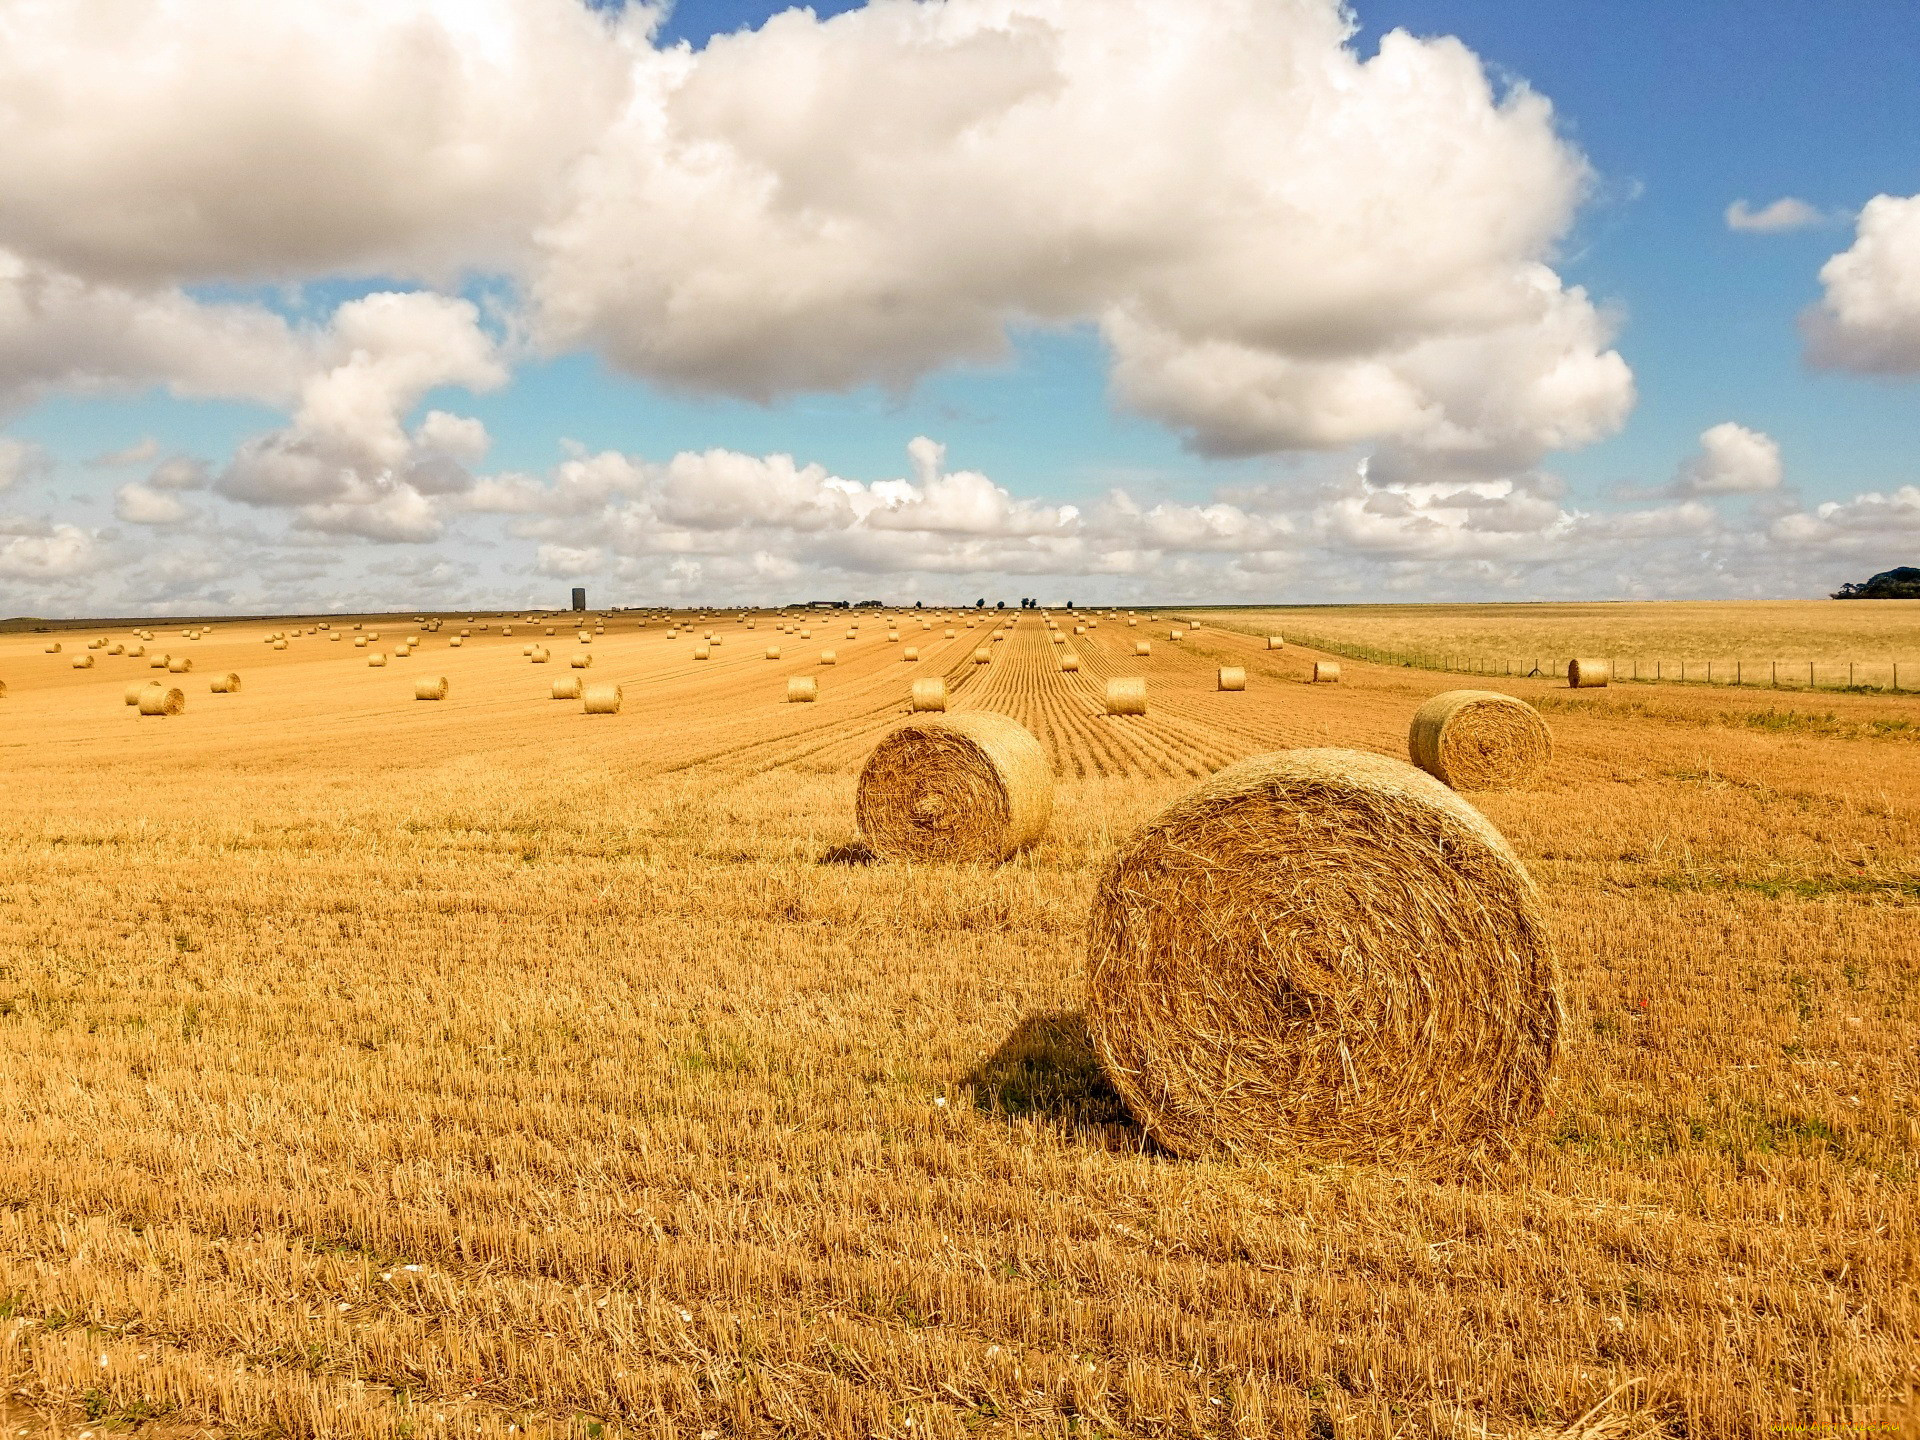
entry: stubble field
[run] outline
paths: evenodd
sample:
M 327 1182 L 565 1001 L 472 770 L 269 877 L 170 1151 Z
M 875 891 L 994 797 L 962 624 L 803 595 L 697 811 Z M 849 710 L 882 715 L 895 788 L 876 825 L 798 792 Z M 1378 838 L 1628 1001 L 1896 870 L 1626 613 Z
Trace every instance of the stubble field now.
M 1458 678 L 1346 660 L 1340 685 L 1308 685 L 1313 651 L 1263 649 L 1269 616 L 1226 612 L 1175 644 L 1162 615 L 1050 643 L 1030 614 L 974 666 L 985 632 L 813 619 L 808 640 L 716 616 L 714 658 L 613 615 L 585 678 L 626 686 L 618 716 L 545 697 L 577 644 L 563 626 L 542 666 L 493 628 L 449 649 L 460 619 L 384 669 L 319 634 L 270 651 L 257 624 L 148 645 L 195 658 L 184 715 L 140 719 L 121 700 L 145 659 L 69 667 L 88 632 L 0 635 L 0 774 L 0 1342 L 11 1430 L 310 1436 L 1743 1436 L 1842 1424 L 1895 1434 L 1920 1424 L 1919 1204 L 1920 704 L 1911 698 L 1489 684 L 1539 703 L 1556 733 L 1556 764 L 1538 791 L 1473 796 L 1539 881 L 1565 972 L 1568 1042 L 1547 1114 L 1512 1159 L 1419 1178 L 1385 1168 L 1177 1161 L 1154 1148 L 1102 1082 L 1080 1026 L 1081 925 L 1096 875 L 1131 829 L 1220 765 L 1279 747 L 1334 744 L 1404 756 L 1408 716 Z M 1053 827 L 1039 846 L 1002 868 L 863 864 L 851 823 L 854 776 L 920 676 L 946 674 L 958 708 L 1002 710 L 1040 737 L 1059 783 Z M 1106 676 L 1149 676 L 1146 718 L 1099 714 Z M 819 704 L 783 704 L 786 678 L 818 675 Z M 446 701 L 414 701 L 416 674 L 449 676 Z M 1219 663 L 1248 668 L 1244 694 L 1213 690 Z M 208 676 L 232 669 L 242 693 L 207 694 Z

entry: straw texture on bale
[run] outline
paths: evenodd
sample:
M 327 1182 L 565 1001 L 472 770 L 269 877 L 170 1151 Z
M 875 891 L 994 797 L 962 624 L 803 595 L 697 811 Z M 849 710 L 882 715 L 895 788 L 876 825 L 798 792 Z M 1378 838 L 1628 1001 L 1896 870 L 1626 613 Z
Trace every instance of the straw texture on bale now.
M 1077 672 L 1080 668 L 1080 661 L 1077 654 L 1069 652 L 1062 655 L 1060 662 L 1060 669 L 1064 672 L 1070 673 Z
M 1254 758 L 1223 770 L 1158 816 L 1108 866 L 1090 907 L 1088 1024 L 1099 1059 L 1130 1110 L 1159 1144 L 1184 1157 L 1224 1153 L 1415 1164 L 1443 1161 L 1524 1123 L 1540 1111 L 1562 1024 L 1555 965 L 1532 883 L 1505 841 L 1477 811 L 1437 781 L 1396 759 L 1344 750 L 1293 750 Z
M 547 663 L 550 658 L 550 651 L 545 647 L 536 647 L 530 657 L 531 663 L 538 664 Z
M 168 662 L 167 668 L 170 673 L 187 673 L 192 670 L 193 662 L 191 658 L 183 656 L 171 658 Z
M 1595 658 L 1577 658 L 1569 662 L 1567 676 L 1569 688 L 1595 688 L 1608 687 L 1610 680 L 1610 660 Z
M 835 650 L 828 649 L 821 652 L 819 663 L 822 665 L 833 665 L 837 663 L 837 656 Z
M 49 642 L 45 648 L 45 653 L 52 654 L 62 653 L 62 642 Z
M 1265 648 L 1269 650 L 1277 650 L 1284 649 L 1284 638 L 1278 635 L 1270 635 L 1265 638 Z
M 462 636 L 455 636 L 450 639 L 449 644 L 449 648 L 461 648 L 464 642 Z
M 591 668 L 593 656 L 587 653 L 575 653 L 570 660 L 571 668 L 578 669 Z
M 71 663 L 72 668 L 79 669 L 89 669 L 94 667 L 95 657 L 90 653 L 81 653 L 74 656 Z
M 788 703 L 809 703 L 817 700 L 819 693 L 817 678 L 810 676 L 796 676 L 788 678 L 786 696 Z
M 580 677 L 569 674 L 553 680 L 551 688 L 551 698 L 556 700 L 581 698 L 582 686 Z
M 1145 715 L 1147 711 L 1147 680 L 1143 677 L 1114 677 L 1107 681 L 1105 693 L 1106 712 L 1110 715 Z
M 779 660 L 781 657 L 781 648 L 777 645 L 766 647 L 765 655 L 765 659 L 770 660 Z
M 700 661 L 710 659 L 711 650 L 709 644 L 702 644 L 696 646 L 693 652 L 693 659 Z M 586 657 L 576 657 L 577 661 Z
M 1134 650 L 1134 654 L 1138 657 L 1146 657 L 1151 655 L 1151 642 L 1142 640 L 1135 643 Z
M 876 852 L 898 860 L 991 862 L 1003 859 L 1041 836 L 1052 813 L 1054 777 L 1039 740 L 1010 718 L 989 712 L 969 712 L 907 721 L 881 740 L 863 768 L 857 787 L 856 816 L 861 833 Z
M 1538 781 L 1552 758 L 1552 736 L 1542 716 L 1522 699 L 1497 692 L 1462 690 L 1433 695 L 1416 710 L 1409 729 L 1409 752 L 1414 765 L 1456 790 L 1520 790 Z
M 956 630 L 950 627 L 943 628 L 943 638 L 952 639 L 956 637 Z
M 364 635 L 354 637 L 353 645 L 357 648 L 366 648 L 368 643 L 366 637 Z
M 371 652 L 368 657 L 368 664 L 370 668 L 384 667 L 387 663 L 387 656 L 380 652 Z
M 1243 667 L 1231 666 L 1222 666 L 1217 671 L 1217 688 L 1221 691 L 1244 691 L 1246 687 L 1246 672 Z
M 169 667 L 170 657 L 163 653 L 150 658 L 150 669 L 165 670 Z
M 975 664 L 986 664 L 990 662 L 992 655 L 990 648 L 982 646 L 976 648 L 973 652 L 972 659 Z
M 585 714 L 618 714 L 621 708 L 623 697 L 622 687 L 617 684 L 599 684 L 585 687 L 583 694 Z
M 1313 683 L 1333 683 L 1339 681 L 1341 672 L 1339 662 L 1321 661 L 1315 661 L 1313 671 Z
M 943 712 L 947 709 L 948 697 L 945 679 L 937 678 L 916 680 L 912 683 L 910 709 L 915 712 Z
M 178 688 L 165 686 L 156 682 L 143 688 L 137 700 L 138 713 L 143 716 L 169 716 L 181 714 L 185 705 L 185 693 Z
M 416 680 L 415 693 L 416 700 L 443 700 L 448 692 L 448 682 L 445 676 L 423 677 Z
M 918 648 L 909 646 L 903 648 L 902 658 L 904 662 L 917 662 L 920 657 Z
M 241 692 L 242 686 L 241 677 L 236 673 L 228 672 L 214 677 L 210 684 L 210 693 L 232 694 Z
M 157 681 L 145 680 L 133 684 L 127 687 L 124 696 L 126 706 L 134 706 L 138 704 L 141 693 L 151 685 L 159 684 Z

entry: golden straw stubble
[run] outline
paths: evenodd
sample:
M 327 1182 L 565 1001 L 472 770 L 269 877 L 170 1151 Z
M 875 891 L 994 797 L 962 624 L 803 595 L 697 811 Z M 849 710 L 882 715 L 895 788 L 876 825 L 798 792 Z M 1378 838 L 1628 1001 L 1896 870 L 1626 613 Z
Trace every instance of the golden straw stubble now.
M 1000 861 L 1036 839 L 1045 831 L 1054 804 L 1052 768 L 1037 738 L 1010 718 L 987 711 L 911 718 L 882 739 L 864 766 L 857 786 L 856 815 L 859 830 L 876 852 L 891 859 L 920 861 Z
M 1546 722 L 1528 702 L 1499 692 L 1464 690 L 1440 693 L 1428 699 L 1414 712 L 1409 731 L 1409 754 L 1414 765 L 1457 790 L 1509 790 L 1525 788 L 1538 781 L 1552 758 L 1552 737 Z
M 1089 921 L 1089 1029 L 1104 1069 L 1134 1115 L 1159 1143 L 1183 1157 L 1219 1153 L 1435 1165 L 1509 1133 L 1541 1110 L 1562 1024 L 1556 968 L 1534 887 L 1518 859 L 1492 825 L 1454 792 L 1406 763 L 1358 751 L 1293 750 L 1247 760 L 1215 775 L 1153 820 L 1110 864 L 1097 887 Z

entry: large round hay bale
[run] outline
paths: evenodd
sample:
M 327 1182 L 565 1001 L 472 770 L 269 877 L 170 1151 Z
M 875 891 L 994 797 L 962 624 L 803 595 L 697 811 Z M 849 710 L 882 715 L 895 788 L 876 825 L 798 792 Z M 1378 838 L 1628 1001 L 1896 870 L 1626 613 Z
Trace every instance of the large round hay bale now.
M 999 861 L 1040 836 L 1052 812 L 1052 770 L 1038 740 L 1011 718 L 987 712 L 969 712 L 907 721 L 882 740 L 868 760 L 857 783 L 856 818 L 861 832 L 876 852 L 894 859 L 928 861 Z
M 957 631 L 951 627 L 943 627 L 943 638 L 950 639 L 956 638 Z
M 903 648 L 902 659 L 905 662 L 916 662 L 920 659 L 919 651 L 917 647 L 908 646 Z
M 1313 683 L 1335 683 L 1340 680 L 1341 668 L 1339 662 L 1325 661 L 1315 661 L 1312 676 Z
M 369 668 L 378 668 L 385 667 L 387 663 L 387 656 L 380 652 L 370 652 L 367 661 Z
M 1528 1120 L 1540 1109 L 1562 1022 L 1554 961 L 1531 880 L 1503 839 L 1477 811 L 1439 782 L 1398 760 L 1347 750 L 1294 750 L 1254 758 L 1223 770 L 1160 815 L 1111 862 L 1097 888 L 1089 919 L 1089 1028 L 1106 1072 L 1136 1118 L 1168 1150 L 1188 1156 L 1217 1152 L 1403 1162 L 1441 1159 Z
M 910 709 L 915 712 L 943 712 L 947 709 L 948 695 L 945 679 L 936 677 L 914 681 L 911 688 Z
M 356 648 L 366 648 L 368 643 L 367 639 L 364 635 L 354 636 L 353 643 Z
M 171 673 L 189 673 L 193 667 L 193 662 L 190 657 L 182 656 L 170 658 L 167 665 L 167 670 Z
M 83 652 L 74 655 L 71 662 L 71 668 L 80 669 L 90 669 L 94 667 L 96 657 L 91 653 Z
M 1107 681 L 1105 693 L 1106 713 L 1110 715 L 1130 715 L 1141 716 L 1147 714 L 1147 680 L 1143 677 L 1114 677 Z
M 1070 652 L 1065 652 L 1060 659 L 1060 668 L 1062 672 L 1069 673 L 1079 672 L 1080 667 L 1080 660 L 1077 654 Z
M 550 656 L 550 652 L 545 646 L 536 646 L 530 658 L 530 662 L 534 664 L 548 663 Z
M 416 700 L 444 700 L 448 692 L 448 682 L 445 676 L 435 676 L 416 679 L 415 694 Z
M 704 661 L 710 658 L 711 651 L 710 644 L 700 644 L 695 647 L 692 658 L 698 661 Z
M 576 653 L 570 657 L 571 668 L 578 669 L 590 668 L 594 657 L 589 653 Z
M 57 654 L 62 652 L 62 642 L 54 641 L 56 642 L 49 642 L 45 647 L 45 653 L 52 654 Z
M 551 698 L 557 700 L 582 698 L 582 682 L 580 677 L 568 674 L 555 679 L 551 686 Z
M 1610 660 L 1596 658 L 1576 658 L 1569 662 L 1567 676 L 1569 688 L 1606 688 L 1610 682 Z
M 150 658 L 150 669 L 161 670 L 168 669 L 171 657 L 163 653 L 155 655 Z
M 810 676 L 793 676 L 787 680 L 786 695 L 787 703 L 810 703 L 818 700 L 819 690 L 817 678 Z
M 1551 731 L 1534 707 L 1519 698 L 1497 692 L 1462 690 L 1436 694 L 1416 709 L 1409 730 L 1409 751 L 1413 764 L 1456 790 L 1510 790 L 1528 787 L 1541 777 L 1552 757 Z
M 1135 657 L 1149 657 L 1151 653 L 1151 642 L 1142 640 L 1135 643 L 1134 651 Z
M 463 637 L 458 635 L 451 638 L 448 643 L 450 648 L 461 648 L 464 643 Z
M 183 690 L 156 682 L 143 687 L 136 701 L 139 714 L 143 716 L 170 716 L 182 713 L 185 703 L 185 696 Z
M 210 684 L 210 693 L 232 694 L 241 692 L 242 686 L 241 676 L 233 672 L 227 672 L 213 678 Z
M 618 714 L 621 708 L 623 697 L 622 687 L 617 684 L 597 684 L 585 687 L 583 691 L 584 711 L 588 714 Z
M 1244 667 L 1232 666 L 1222 666 L 1217 670 L 1217 687 L 1219 691 L 1244 691 L 1246 687 L 1246 672 Z
M 781 647 L 777 645 L 767 646 L 764 659 L 771 660 L 779 660 L 781 657 Z
M 982 646 L 975 649 L 972 655 L 973 664 L 981 665 L 987 664 L 991 661 L 992 653 L 989 647 Z
M 824 666 L 837 664 L 837 655 L 835 651 L 831 649 L 826 649 L 820 653 L 819 663 Z

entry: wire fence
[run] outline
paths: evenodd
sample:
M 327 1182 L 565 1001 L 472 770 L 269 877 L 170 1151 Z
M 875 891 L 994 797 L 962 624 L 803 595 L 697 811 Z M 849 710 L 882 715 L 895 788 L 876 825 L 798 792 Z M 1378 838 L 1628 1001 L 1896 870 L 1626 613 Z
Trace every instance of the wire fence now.
M 1672 658 L 1657 656 L 1591 654 L 1610 663 L 1612 683 L 1696 685 L 1732 688 L 1896 694 L 1920 692 L 1920 659 L 1830 660 L 1731 658 Z M 1390 650 L 1290 633 L 1289 638 L 1309 647 L 1375 663 L 1444 672 L 1508 678 L 1565 677 L 1572 656 L 1488 656 L 1444 650 Z

